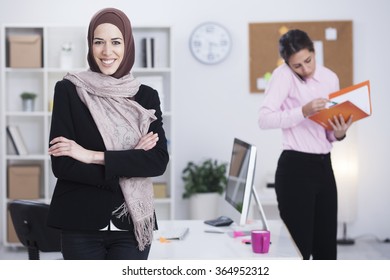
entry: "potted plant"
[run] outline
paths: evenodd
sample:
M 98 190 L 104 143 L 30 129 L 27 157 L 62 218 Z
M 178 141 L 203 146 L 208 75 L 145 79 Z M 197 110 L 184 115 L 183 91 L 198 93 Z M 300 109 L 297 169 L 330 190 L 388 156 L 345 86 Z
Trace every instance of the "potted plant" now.
M 19 96 L 22 98 L 23 106 L 23 111 L 34 111 L 34 105 L 35 99 L 37 96 L 37 94 L 30 92 L 24 92 Z
M 227 163 L 218 163 L 217 160 L 208 159 L 198 164 L 190 161 L 182 172 L 182 178 L 184 182 L 184 189 L 183 198 L 190 198 L 190 213 L 192 219 L 209 219 L 216 217 L 218 209 L 218 202 L 220 195 L 224 192 L 227 181 L 226 173 Z

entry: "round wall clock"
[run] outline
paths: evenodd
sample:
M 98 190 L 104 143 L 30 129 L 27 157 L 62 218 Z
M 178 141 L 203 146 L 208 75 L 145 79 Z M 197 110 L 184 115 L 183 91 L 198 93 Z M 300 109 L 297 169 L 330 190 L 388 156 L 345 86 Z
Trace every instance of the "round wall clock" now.
M 216 64 L 224 60 L 228 55 L 230 51 L 231 47 L 231 38 L 229 33 L 227 29 L 221 25 L 213 22 L 206 22 L 196 27 L 192 33 L 190 37 L 190 49 L 193 56 L 199 61 L 206 64 Z

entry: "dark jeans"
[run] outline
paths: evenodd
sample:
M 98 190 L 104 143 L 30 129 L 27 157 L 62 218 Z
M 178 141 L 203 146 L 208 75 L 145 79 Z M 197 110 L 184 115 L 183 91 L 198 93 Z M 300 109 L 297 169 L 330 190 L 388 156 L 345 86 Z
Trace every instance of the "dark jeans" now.
M 151 246 L 146 247 L 144 251 L 139 251 L 137 242 L 133 233 L 129 231 L 71 231 L 63 230 L 61 234 L 61 240 L 62 254 L 65 260 L 147 260 Z
M 279 159 L 275 179 L 275 187 L 280 215 L 289 230 L 291 235 L 300 251 L 304 259 L 336 259 L 337 255 L 337 190 L 331 162 L 330 154 L 322 155 L 304 153 L 293 151 L 283 151 Z

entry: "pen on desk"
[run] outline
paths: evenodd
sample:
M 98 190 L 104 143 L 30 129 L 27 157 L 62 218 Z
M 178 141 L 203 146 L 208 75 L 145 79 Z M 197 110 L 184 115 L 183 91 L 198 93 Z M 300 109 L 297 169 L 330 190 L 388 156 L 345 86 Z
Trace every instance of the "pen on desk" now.
M 212 230 L 206 230 L 203 232 L 208 233 L 217 233 L 221 234 L 226 233 L 222 231 Z

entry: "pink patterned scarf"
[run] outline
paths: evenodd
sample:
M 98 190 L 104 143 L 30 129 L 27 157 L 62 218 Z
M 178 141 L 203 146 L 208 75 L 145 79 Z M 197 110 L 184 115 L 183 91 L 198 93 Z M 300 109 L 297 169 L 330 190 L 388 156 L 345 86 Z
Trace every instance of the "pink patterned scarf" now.
M 155 115 L 155 110 L 147 110 L 133 100 L 133 96 L 138 92 L 140 85 L 139 81 L 134 78 L 132 74 L 128 74 L 119 79 L 99 73 L 87 71 L 76 73 L 68 73 L 64 78 L 69 80 L 76 86 L 77 92 L 80 98 L 87 106 L 102 136 L 107 150 L 122 150 L 133 149 L 143 135 L 147 134 L 150 124 L 156 119 Z M 112 213 L 118 217 L 123 217 L 129 214 L 133 222 L 135 234 L 139 248 L 141 251 L 152 242 L 154 223 L 154 215 L 153 192 L 152 182 L 150 178 L 127 178 L 121 177 L 119 183 L 126 201 Z

